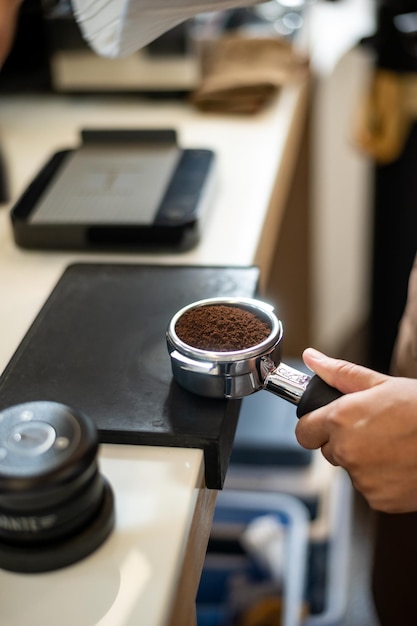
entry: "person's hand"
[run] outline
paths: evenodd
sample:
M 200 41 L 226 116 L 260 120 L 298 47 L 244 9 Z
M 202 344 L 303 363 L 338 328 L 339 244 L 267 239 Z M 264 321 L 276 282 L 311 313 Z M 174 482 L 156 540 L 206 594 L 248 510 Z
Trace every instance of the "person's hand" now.
M 20 4 L 21 4 L 21 0 L 0 0 L 0 70 L 12 46 L 16 28 Z
M 330 358 L 321 353 L 309 348 L 302 354 L 305 364 L 328 383 L 346 394 L 333 402 L 302 417 L 297 423 L 296 434 L 299 444 L 308 449 L 321 448 L 323 455 L 330 463 L 343 467 L 347 470 L 356 489 L 362 493 L 372 508 L 391 513 L 417 511 L 417 380 L 387 376 L 367 368 L 345 361 Z

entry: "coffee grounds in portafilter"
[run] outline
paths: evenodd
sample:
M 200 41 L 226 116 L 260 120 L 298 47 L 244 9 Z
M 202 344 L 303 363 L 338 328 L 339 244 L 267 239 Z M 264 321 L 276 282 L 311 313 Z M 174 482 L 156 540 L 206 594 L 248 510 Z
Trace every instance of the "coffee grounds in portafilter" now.
M 184 312 L 176 323 L 175 330 L 179 338 L 188 345 L 199 349 L 218 352 L 224 352 L 240 350 L 250 348 L 262 342 L 269 336 L 271 329 L 269 324 L 247 309 L 232 305 L 213 304 L 195 307 Z

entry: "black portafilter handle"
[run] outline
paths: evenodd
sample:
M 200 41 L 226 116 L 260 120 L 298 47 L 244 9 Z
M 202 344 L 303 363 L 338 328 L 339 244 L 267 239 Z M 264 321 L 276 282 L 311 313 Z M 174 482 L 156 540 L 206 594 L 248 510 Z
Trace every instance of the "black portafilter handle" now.
M 344 394 L 337 389 L 329 385 L 322 379 L 318 376 L 314 375 L 308 384 L 298 403 L 296 413 L 298 418 L 316 409 L 328 404 L 344 395 Z
M 296 412 L 298 418 L 316 409 L 328 404 L 344 395 L 344 394 L 335 388 L 329 385 L 317 375 L 311 376 L 282 362 L 279 365 L 269 372 L 265 379 L 264 384 L 265 389 L 298 406 Z

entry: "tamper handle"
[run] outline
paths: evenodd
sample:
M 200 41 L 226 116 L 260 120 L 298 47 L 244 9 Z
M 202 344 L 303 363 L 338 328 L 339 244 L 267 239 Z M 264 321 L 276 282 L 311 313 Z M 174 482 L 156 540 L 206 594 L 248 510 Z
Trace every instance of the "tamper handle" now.
M 298 418 L 316 409 L 326 405 L 344 395 L 344 394 L 335 388 L 329 385 L 318 376 L 314 375 L 309 382 L 304 391 L 299 401 L 296 413 Z

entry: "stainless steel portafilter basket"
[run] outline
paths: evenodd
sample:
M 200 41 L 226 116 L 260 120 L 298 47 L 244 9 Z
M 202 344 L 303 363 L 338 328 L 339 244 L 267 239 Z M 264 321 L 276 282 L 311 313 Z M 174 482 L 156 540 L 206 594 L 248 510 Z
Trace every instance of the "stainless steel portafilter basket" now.
M 310 376 L 281 362 L 281 341 L 283 337 L 283 330 L 281 322 L 274 313 L 272 306 L 256 299 L 232 297 L 221 297 L 201 300 L 184 307 L 173 316 L 169 324 L 166 335 L 168 349 L 170 356 L 173 375 L 178 384 L 195 394 L 213 398 L 226 398 L 235 399 L 242 398 L 260 390 L 265 389 L 296 405 L 298 417 L 329 403 L 344 394 L 325 383 L 318 375 Z M 216 351 L 197 348 L 184 342 L 177 333 L 177 325 L 181 317 L 187 312 L 197 307 L 205 307 L 213 305 L 222 305 L 244 309 L 266 324 L 270 331 L 266 338 L 256 345 L 247 348 L 228 351 Z

